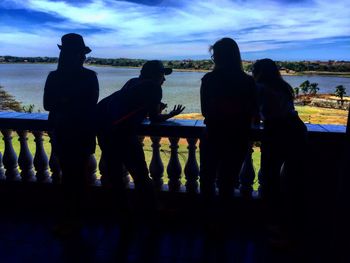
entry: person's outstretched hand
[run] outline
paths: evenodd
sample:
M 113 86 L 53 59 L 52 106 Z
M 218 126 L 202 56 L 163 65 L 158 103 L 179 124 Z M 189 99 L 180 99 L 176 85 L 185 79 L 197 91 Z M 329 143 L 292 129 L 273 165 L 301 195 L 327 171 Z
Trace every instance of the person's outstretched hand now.
M 172 117 L 177 115 L 181 113 L 186 108 L 180 104 L 176 105 L 175 105 L 172 111 L 169 113 Z

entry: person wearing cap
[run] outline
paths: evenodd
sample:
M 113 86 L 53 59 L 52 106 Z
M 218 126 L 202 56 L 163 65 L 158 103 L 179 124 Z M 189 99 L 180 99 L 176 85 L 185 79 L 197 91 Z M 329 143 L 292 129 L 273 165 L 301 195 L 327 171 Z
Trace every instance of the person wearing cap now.
M 164 121 L 181 113 L 185 108 L 181 105 L 175 105 L 172 111 L 167 114 L 161 114 L 162 110 L 167 106 L 162 101 L 162 89 L 161 87 L 165 80 L 164 76 L 172 73 L 172 69 L 164 67 L 161 61 L 155 60 L 145 62 L 143 66 L 139 77 L 130 79 L 120 90 L 105 98 L 98 103 L 97 113 L 99 118 L 98 131 L 98 140 L 107 169 L 108 177 L 116 192 L 123 201 L 125 197 L 124 166 L 133 178 L 136 189 L 139 193 L 143 193 L 143 199 L 146 203 L 152 195 L 153 189 L 153 185 L 146 163 L 142 145 L 137 136 L 137 128 L 147 116 L 153 122 Z
M 53 150 L 58 158 L 62 172 L 62 182 L 64 190 L 64 202 L 66 217 L 73 217 L 77 216 L 76 212 L 82 206 L 84 187 L 87 183 L 88 179 L 88 165 L 90 156 L 94 153 L 96 144 L 96 138 L 93 121 L 99 94 L 99 86 L 97 77 L 94 71 L 84 68 L 83 64 L 86 58 L 86 54 L 90 53 L 91 49 L 85 45 L 84 41 L 82 36 L 74 33 L 70 33 L 61 37 L 62 44 L 58 46 L 60 51 L 57 69 L 49 73 L 45 85 L 43 102 L 45 110 L 49 111 L 49 122 L 54 131 L 54 135 L 51 141 Z

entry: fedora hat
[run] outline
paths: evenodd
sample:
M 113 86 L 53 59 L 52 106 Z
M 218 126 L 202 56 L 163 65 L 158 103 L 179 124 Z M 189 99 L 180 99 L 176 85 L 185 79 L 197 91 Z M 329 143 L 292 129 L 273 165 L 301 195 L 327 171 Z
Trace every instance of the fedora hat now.
M 74 33 L 70 33 L 62 36 L 61 41 L 62 44 L 60 45 L 56 45 L 58 46 L 60 50 L 72 51 L 77 52 L 82 52 L 86 54 L 90 53 L 91 51 L 91 49 L 85 45 L 83 38 L 81 35 Z

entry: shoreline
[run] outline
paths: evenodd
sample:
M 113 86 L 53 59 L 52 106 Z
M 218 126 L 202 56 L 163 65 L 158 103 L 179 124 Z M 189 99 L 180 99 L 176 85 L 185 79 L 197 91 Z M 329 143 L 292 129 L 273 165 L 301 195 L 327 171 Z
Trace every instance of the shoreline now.
M 350 78 L 350 72 L 338 72 L 316 71 L 291 72 L 287 72 L 283 70 L 280 71 L 282 76 L 314 76 L 312 75 L 318 76 L 335 77 L 339 77 Z M 107 67 L 120 68 L 137 69 L 141 69 L 141 67 L 123 66 L 104 65 L 88 63 L 89 64 L 84 64 L 84 66 Z M 191 72 L 206 73 L 211 71 L 212 70 L 196 69 L 181 69 L 173 68 L 174 73 L 175 72 Z M 17 63 L 8 63 L 0 62 L 0 65 L 13 64 L 33 64 L 31 65 L 40 64 L 58 64 L 56 63 L 52 63 L 48 62 L 48 63 L 43 62 L 33 63 L 25 63 L 21 62 Z

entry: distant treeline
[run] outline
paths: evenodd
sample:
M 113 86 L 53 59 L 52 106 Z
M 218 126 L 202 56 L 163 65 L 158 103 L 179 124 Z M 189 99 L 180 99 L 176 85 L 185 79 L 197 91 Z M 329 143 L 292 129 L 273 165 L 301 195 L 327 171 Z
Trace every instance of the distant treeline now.
M 350 61 L 335 61 L 331 60 L 329 61 L 300 61 L 296 62 L 292 61 L 277 61 L 277 63 L 281 69 L 291 73 L 296 72 L 312 71 L 327 72 L 350 72 Z M 188 59 L 184 60 L 163 60 L 164 64 L 175 69 L 192 70 L 208 70 L 212 69 L 214 63 L 210 60 L 195 60 Z M 116 58 L 118 59 L 88 57 L 85 63 L 89 64 L 124 67 L 141 67 L 146 60 L 140 59 Z M 58 59 L 57 57 L 24 57 L 4 56 L 0 56 L 0 63 L 57 63 Z M 252 65 L 255 61 L 244 61 L 243 66 L 245 71 L 251 71 Z

